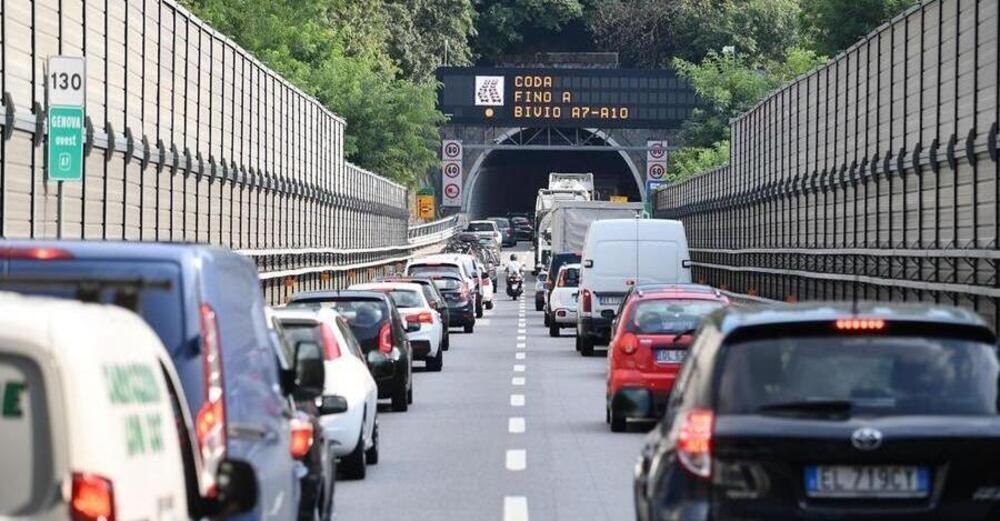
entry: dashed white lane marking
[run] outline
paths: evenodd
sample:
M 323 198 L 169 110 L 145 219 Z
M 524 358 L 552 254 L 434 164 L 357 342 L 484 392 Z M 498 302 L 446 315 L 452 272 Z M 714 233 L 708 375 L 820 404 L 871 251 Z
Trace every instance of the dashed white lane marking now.
M 520 342 L 522 343 L 517 343 L 517 346 L 516 344 L 517 349 L 525 349 L 526 347 L 526 343 Z
M 506 451 L 506 468 L 510 471 L 523 471 L 526 467 L 526 450 L 520 449 L 510 449 Z
M 515 359 L 518 360 L 524 360 L 526 357 L 526 353 L 522 352 L 516 352 L 515 355 Z
M 524 394 L 512 394 L 510 397 L 510 405 L 514 407 L 523 407 L 526 401 Z
M 518 322 L 518 326 L 521 327 L 525 326 L 526 324 L 526 320 L 522 319 L 519 319 Z
M 517 337 L 517 341 L 521 342 L 526 341 L 526 335 L 518 335 Z
M 526 334 L 526 328 L 520 328 L 516 331 L 520 334 Z
M 506 496 L 504 499 L 504 506 L 503 521 L 529 521 L 528 511 L 527 498 L 523 496 Z
M 525 432 L 526 428 L 526 423 L 524 417 L 510 417 L 508 424 L 508 429 L 510 433 L 519 434 Z
M 514 386 L 524 386 L 525 384 L 525 378 L 523 377 L 513 377 L 511 380 L 511 384 Z
M 513 371 L 516 372 L 525 372 L 526 368 L 524 364 L 515 364 L 513 367 Z

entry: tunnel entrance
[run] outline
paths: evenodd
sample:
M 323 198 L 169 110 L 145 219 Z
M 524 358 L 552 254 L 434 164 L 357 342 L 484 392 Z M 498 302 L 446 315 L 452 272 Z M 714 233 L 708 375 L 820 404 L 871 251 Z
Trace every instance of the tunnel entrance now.
M 547 187 L 549 172 L 593 172 L 595 180 L 595 199 L 609 200 L 612 195 L 625 196 L 632 202 L 641 201 L 641 191 L 636 173 L 620 152 L 613 150 L 597 150 L 592 146 L 582 150 L 568 150 L 564 147 L 545 150 L 531 149 L 504 149 L 487 152 L 470 173 L 467 190 L 466 211 L 472 219 L 506 215 L 511 212 L 524 212 L 533 213 L 538 189 Z M 589 145 L 608 146 L 606 142 L 595 135 L 588 140 Z M 502 143 L 519 142 L 515 136 L 505 139 Z M 524 129 L 521 133 L 537 133 L 537 129 Z

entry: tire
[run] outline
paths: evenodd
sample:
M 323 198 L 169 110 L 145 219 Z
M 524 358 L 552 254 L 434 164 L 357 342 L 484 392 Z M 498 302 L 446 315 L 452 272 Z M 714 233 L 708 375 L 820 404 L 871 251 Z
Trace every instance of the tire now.
M 549 336 L 552 337 L 559 337 L 560 335 L 560 329 L 558 324 L 554 322 L 550 321 L 549 326 Z
M 593 340 L 584 336 L 585 337 L 578 337 L 578 343 L 580 350 L 581 355 L 585 357 L 590 357 L 594 355 L 594 344 Z
M 344 479 L 360 480 L 366 478 L 366 451 L 364 446 L 363 433 L 359 432 L 359 435 L 356 447 L 351 453 L 341 458 L 339 467 Z
M 413 401 L 413 393 L 412 386 L 411 388 L 407 390 L 407 403 L 412 405 Z
M 485 303 L 485 309 L 488 310 L 492 310 L 494 307 L 494 303 L 493 301 L 489 301 Z
M 444 337 L 441 348 L 445 351 L 449 350 L 450 346 L 450 335 L 446 328 L 445 332 Z
M 538 311 L 543 311 L 544 307 L 543 303 L 540 302 L 536 300 L 535 305 L 535 310 Z
M 608 413 L 611 432 L 625 432 L 627 428 L 627 421 L 624 415 L 616 413 L 615 409 L 609 406 L 609 413 Z
M 366 463 L 369 465 L 376 465 L 379 460 L 379 428 L 377 416 L 376 417 L 373 429 L 372 438 L 373 443 L 372 447 L 365 452 L 366 458 Z
M 474 331 L 474 323 L 472 324 L 466 324 L 464 327 L 464 332 L 467 333 L 473 333 Z
M 392 396 L 392 402 L 391 409 L 395 412 L 407 412 L 409 403 L 407 399 L 408 392 L 405 385 L 401 385 L 400 388 L 396 389 Z
M 426 359 L 426 367 L 429 371 L 434 372 L 441 372 L 443 365 L 443 350 L 438 349 L 437 355 L 433 358 Z
M 551 321 L 548 313 L 545 313 L 544 316 L 544 326 L 546 327 L 550 327 L 551 323 Z
M 476 318 L 482 318 L 483 316 L 483 304 L 481 300 L 477 300 L 475 314 Z
M 581 342 L 580 338 L 581 338 L 578 334 L 575 339 L 575 348 L 577 352 L 581 352 Z

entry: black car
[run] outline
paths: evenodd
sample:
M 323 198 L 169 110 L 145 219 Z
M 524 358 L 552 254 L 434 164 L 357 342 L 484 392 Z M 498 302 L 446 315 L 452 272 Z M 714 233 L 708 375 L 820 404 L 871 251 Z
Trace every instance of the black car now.
M 512 217 L 511 222 L 514 229 L 517 240 L 522 240 L 529 241 L 533 240 L 534 232 L 531 222 L 526 217 Z
M 376 280 L 379 282 L 398 282 L 419 284 L 422 287 L 424 295 L 431 307 L 440 314 L 444 331 L 443 330 L 442 349 L 446 351 L 450 348 L 450 337 L 449 333 L 450 323 L 450 311 L 448 305 L 447 300 L 434 283 L 433 279 L 426 277 L 412 277 L 398 276 L 396 277 L 383 277 Z
M 407 338 L 407 324 L 403 321 L 390 297 L 380 292 L 348 290 L 339 290 L 296 293 L 290 298 L 289 305 L 312 305 L 331 306 L 347 320 L 351 330 L 360 344 L 376 382 L 380 399 L 391 399 L 393 411 L 404 412 L 412 401 L 412 349 Z
M 430 278 L 444 297 L 449 311 L 449 327 L 463 327 L 465 333 L 473 333 L 476 322 L 477 310 L 476 297 L 463 281 L 463 276 L 460 270 L 449 265 L 437 264 L 417 264 L 409 267 L 410 276 L 425 278 Z
M 650 433 L 634 472 L 637 519 L 695 521 L 722 520 L 1000 520 L 1000 417 L 998 413 L 998 378 L 1000 374 L 995 335 L 972 311 L 946 307 L 838 303 L 800 305 L 714 313 L 704 322 L 672 391 L 664 420 Z
M 313 521 L 318 514 L 319 519 L 328 519 L 333 515 L 337 460 L 330 445 L 325 438 L 323 429 L 318 419 L 319 414 L 330 414 L 346 412 L 348 403 L 341 397 L 319 398 L 323 389 L 309 390 L 295 386 L 296 377 L 294 366 L 297 349 L 296 344 L 300 342 L 312 343 L 318 352 L 319 347 L 310 331 L 303 332 L 284 328 L 278 319 L 269 316 L 271 341 L 280 371 L 282 391 L 288 401 L 288 415 L 293 416 L 303 416 L 312 425 L 313 441 L 306 454 L 300 458 L 306 469 L 306 474 L 300 478 L 299 521 Z
M 516 246 L 517 242 L 516 230 L 509 219 L 502 217 L 492 217 L 488 219 L 495 222 L 500 230 L 502 239 L 501 245 L 504 247 L 512 246 Z

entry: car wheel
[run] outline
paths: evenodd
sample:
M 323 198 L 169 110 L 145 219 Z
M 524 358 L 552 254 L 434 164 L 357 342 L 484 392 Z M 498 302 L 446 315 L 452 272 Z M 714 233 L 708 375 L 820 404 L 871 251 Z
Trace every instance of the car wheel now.
M 492 310 L 494 306 L 494 305 L 493 301 L 487 301 L 485 304 L 485 308 L 488 310 Z
M 549 326 L 549 336 L 552 337 L 557 337 L 561 336 L 559 331 L 560 329 L 557 323 L 553 322 L 550 321 Z
M 483 316 L 483 305 L 481 301 L 477 301 L 475 314 L 476 318 L 482 318 Z
M 544 307 L 544 306 L 541 302 L 537 301 L 536 300 L 535 306 L 535 310 L 538 311 L 543 311 Z
M 594 344 L 593 340 L 584 336 L 585 337 L 578 337 L 579 340 L 578 345 L 579 343 L 580 353 L 585 357 L 590 357 L 594 355 Z
M 612 432 L 624 432 L 627 427 L 627 421 L 624 415 L 616 412 L 612 405 L 609 410 L 610 428 Z
M 550 318 L 547 312 L 544 315 L 544 325 L 545 327 L 549 327 L 551 322 L 550 323 Z
M 342 457 L 340 467 L 343 476 L 347 479 L 360 480 L 366 478 L 366 453 L 363 436 L 360 431 L 358 439 L 355 449 L 351 453 L 346 456 Z
M 412 387 L 407 390 L 407 401 L 408 405 L 413 403 L 413 392 Z
M 366 462 L 369 465 L 374 465 L 378 463 L 379 457 L 379 428 L 377 416 L 373 427 L 372 438 L 373 446 L 365 452 Z
M 444 338 L 441 345 L 441 349 L 445 350 L 445 351 L 449 350 L 450 346 L 450 335 L 446 329 L 445 332 Z
M 443 351 L 439 348 L 435 357 L 427 359 L 426 363 L 426 367 L 429 371 L 436 372 L 441 372 L 443 365 Z
M 392 402 L 391 409 L 395 412 L 406 412 L 408 409 L 408 403 L 407 397 L 408 393 L 405 385 L 401 384 L 392 395 Z
M 464 327 L 464 332 L 467 333 L 473 333 L 474 331 L 474 324 L 466 324 Z
M 581 338 L 578 334 L 575 339 L 575 348 L 577 352 L 581 352 Z

